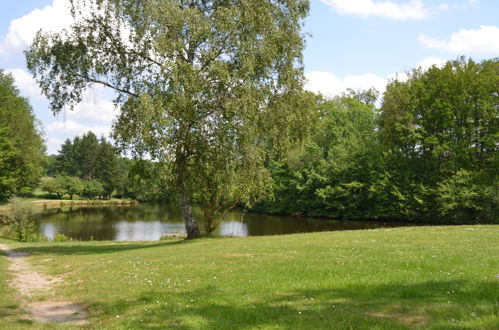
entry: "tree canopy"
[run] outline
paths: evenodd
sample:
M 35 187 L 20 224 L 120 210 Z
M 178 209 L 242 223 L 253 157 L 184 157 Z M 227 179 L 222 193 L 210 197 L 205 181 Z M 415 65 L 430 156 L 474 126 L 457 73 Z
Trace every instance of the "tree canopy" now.
M 11 75 L 0 69 L 0 200 L 4 200 L 16 194 L 24 194 L 30 192 L 37 184 L 43 172 L 44 151 L 45 149 L 39 124 L 33 113 L 32 109 L 27 99 L 20 96 L 18 89 L 14 86 L 14 81 Z
M 388 85 L 384 98 L 380 120 L 380 135 L 386 145 L 393 146 L 411 165 L 412 169 L 418 171 L 423 181 L 427 183 L 437 182 L 461 169 L 473 171 L 485 171 L 497 173 L 499 159 L 497 158 L 499 130 L 498 106 L 499 102 L 499 60 L 487 60 L 479 63 L 463 59 L 448 62 L 443 68 L 432 67 L 427 71 L 415 70 L 411 73 L 408 82 L 394 81 Z
M 123 181 L 126 174 L 121 167 L 121 159 L 117 150 L 102 136 L 99 140 L 95 134 L 90 131 L 80 136 L 76 136 L 73 140 L 67 139 L 62 145 L 53 163 L 52 175 L 57 175 L 65 177 L 74 177 L 86 180 L 99 180 L 104 192 L 98 195 L 110 198 L 114 190 L 119 190 L 118 193 L 123 193 Z
M 499 218 L 499 165 L 498 158 L 499 136 L 499 63 L 497 59 L 476 63 L 471 60 L 460 59 L 449 62 L 443 68 L 433 67 L 426 71 L 413 70 L 406 81 L 395 80 L 389 83 L 380 110 L 373 106 L 376 94 L 372 92 L 353 91 L 332 100 L 317 98 L 315 110 L 316 116 L 313 132 L 304 144 L 299 145 L 282 160 L 271 163 L 274 182 L 274 198 L 258 205 L 257 209 L 267 212 L 290 213 L 346 219 L 381 219 L 438 223 L 464 223 L 497 222 Z
M 81 101 L 82 93 L 90 84 L 100 84 L 112 88 L 117 94 L 115 101 L 120 107 L 120 114 L 114 126 L 114 137 L 120 146 L 139 156 L 147 155 L 156 161 L 171 164 L 170 171 L 178 189 L 180 205 L 189 238 L 197 237 L 200 233 L 192 211 L 193 190 L 209 193 L 203 200 L 212 200 L 217 209 L 240 202 L 249 202 L 258 196 L 268 179 L 264 166 L 266 152 L 261 146 L 266 133 L 259 128 L 280 122 L 269 119 L 288 116 L 287 112 L 294 112 L 300 109 L 276 106 L 295 99 L 301 90 L 303 82 L 302 53 L 304 42 L 300 32 L 303 20 L 308 13 L 309 3 L 305 0 L 221 0 L 217 1 L 193 0 L 72 0 L 75 22 L 67 31 L 57 34 L 39 33 L 26 54 L 29 69 L 35 76 L 55 112 Z

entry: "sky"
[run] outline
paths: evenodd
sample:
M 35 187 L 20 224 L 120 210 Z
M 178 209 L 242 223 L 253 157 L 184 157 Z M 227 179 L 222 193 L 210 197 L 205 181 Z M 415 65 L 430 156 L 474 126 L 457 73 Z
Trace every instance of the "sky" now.
M 343 93 L 347 88 L 366 89 L 373 87 L 383 92 L 388 81 L 395 78 L 404 79 L 408 71 L 416 67 L 426 69 L 433 65 L 439 66 L 462 55 L 472 58 L 477 61 L 499 57 L 499 0 L 311 0 L 310 14 L 305 21 L 306 47 L 304 54 L 306 89 L 331 97 Z M 69 11 L 69 0 L 0 0 L 0 68 L 12 74 L 22 95 L 28 98 L 41 125 L 45 137 L 48 154 L 56 154 L 65 139 L 81 135 L 90 130 L 98 135 L 108 137 L 113 121 L 118 112 L 112 102 L 112 94 L 98 85 L 87 92 L 82 103 L 72 111 L 66 111 L 56 116 L 51 113 L 48 100 L 42 95 L 35 81 L 26 68 L 23 50 L 29 46 L 38 30 L 58 32 L 69 26 L 72 21 Z

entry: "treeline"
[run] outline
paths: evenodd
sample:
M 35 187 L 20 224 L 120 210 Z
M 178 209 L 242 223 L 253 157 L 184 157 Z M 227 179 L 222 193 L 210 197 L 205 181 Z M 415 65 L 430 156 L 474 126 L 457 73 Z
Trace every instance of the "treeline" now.
M 163 182 L 159 174 L 160 168 L 159 164 L 145 160 L 138 160 L 122 157 L 118 150 L 102 136 L 99 140 L 93 132 L 89 131 L 84 135 L 76 137 L 72 140 L 68 139 L 62 144 L 58 154 L 48 156 L 45 165 L 46 176 L 41 181 L 40 188 L 59 199 L 67 195 L 71 200 L 75 194 L 88 198 L 131 198 L 151 202 L 163 202 L 171 199 L 172 193 L 172 187 Z
M 348 219 L 378 219 L 440 223 L 478 223 L 499 221 L 499 59 L 477 62 L 461 59 L 447 63 L 443 68 L 433 67 L 426 71 L 413 70 L 406 80 L 394 80 L 388 84 L 379 109 L 375 106 L 378 94 L 374 91 L 353 91 L 331 100 L 306 92 L 303 100 L 292 105 L 301 108 L 300 118 L 275 118 L 294 128 L 280 133 L 294 135 L 288 140 L 295 141 L 294 146 L 284 145 L 270 133 L 268 140 L 260 141 L 268 152 L 266 168 L 271 175 L 271 196 L 253 207 L 253 211 Z M 0 201 L 15 195 L 27 195 L 38 185 L 43 174 L 41 187 L 54 196 L 77 195 L 93 198 L 128 197 L 154 202 L 171 200 L 176 188 L 172 174 L 172 163 L 125 159 L 104 137 L 99 139 L 91 132 L 63 143 L 58 155 L 43 157 L 43 141 L 28 101 L 20 96 L 10 76 L 0 71 Z M 203 191 L 199 190 L 192 195 L 196 202 L 206 208 Z M 219 193 L 233 193 L 231 186 L 221 186 Z M 216 183 L 209 188 L 218 191 Z
M 431 67 L 428 71 L 414 70 L 406 81 L 392 81 L 387 87 L 380 110 L 375 109 L 373 92 L 353 93 L 331 100 L 317 99 L 313 118 L 315 122 L 310 136 L 284 158 L 268 163 L 274 179 L 274 198 L 259 205 L 255 210 L 272 213 L 286 213 L 347 219 L 386 219 L 440 223 L 465 223 L 498 222 L 499 188 L 499 165 L 499 60 L 490 60 L 477 63 L 462 59 L 448 63 L 444 68 Z
M 65 194 L 69 194 L 71 199 L 75 194 L 89 197 L 95 197 L 110 198 L 114 192 L 118 196 L 123 195 L 125 191 L 126 175 L 126 165 L 123 160 L 113 146 L 102 136 L 99 140 L 94 133 L 89 132 L 80 137 L 75 137 L 72 141 L 68 138 L 61 146 L 58 155 L 53 156 L 49 156 L 47 163 L 47 173 L 50 177 L 43 180 L 41 188 L 48 192 L 57 194 L 59 198 Z
M 39 180 L 43 173 L 43 164 L 45 148 L 39 124 L 27 99 L 20 96 L 19 90 L 14 85 L 14 81 L 11 75 L 6 73 L 0 69 L 0 202 L 4 201 L 14 195 L 25 195 L 30 193 L 38 184 Z

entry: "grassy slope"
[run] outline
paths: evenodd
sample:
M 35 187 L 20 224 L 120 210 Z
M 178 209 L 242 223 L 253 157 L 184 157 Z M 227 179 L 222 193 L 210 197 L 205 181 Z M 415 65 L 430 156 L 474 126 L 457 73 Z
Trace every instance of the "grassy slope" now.
M 59 295 L 84 304 L 92 316 L 89 327 L 162 329 L 168 327 L 191 328 L 332 328 L 375 329 L 417 327 L 446 328 L 496 328 L 499 324 L 499 226 L 462 226 L 458 227 L 424 227 L 307 234 L 267 237 L 206 239 L 186 242 L 174 241 L 147 243 L 89 242 L 24 244 L 22 250 L 33 253 L 32 262 L 52 274 L 64 276 L 66 282 L 56 290 Z M 0 304 L 0 315 L 5 312 L 5 304 Z

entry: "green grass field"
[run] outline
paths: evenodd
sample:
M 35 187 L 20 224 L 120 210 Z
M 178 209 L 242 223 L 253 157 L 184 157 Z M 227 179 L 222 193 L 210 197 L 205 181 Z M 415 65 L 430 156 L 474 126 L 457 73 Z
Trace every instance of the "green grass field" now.
M 499 226 L 454 226 L 450 227 L 419 227 L 290 235 L 266 237 L 203 239 L 191 241 L 126 242 L 84 242 L 20 244 L 9 242 L 11 248 L 32 253 L 30 261 L 36 269 L 66 279 L 55 290 L 60 299 L 68 299 L 83 304 L 90 314 L 88 328 L 123 329 L 157 329 L 172 328 L 195 329 L 318 329 L 395 329 L 414 328 L 459 329 L 499 329 Z M 0 256 L 0 315 L 3 328 L 39 328 L 23 320 L 11 299 L 15 295 L 6 285 L 6 260 Z M 46 325 L 49 329 L 65 327 Z
M 8 263 L 4 255 L 0 250 L 0 329 L 3 325 L 14 324 L 18 325 L 24 323 L 21 319 L 19 303 L 16 297 L 16 292 L 7 284 L 10 279 L 8 268 Z M 10 243 L 10 242 L 0 239 L 0 243 Z

